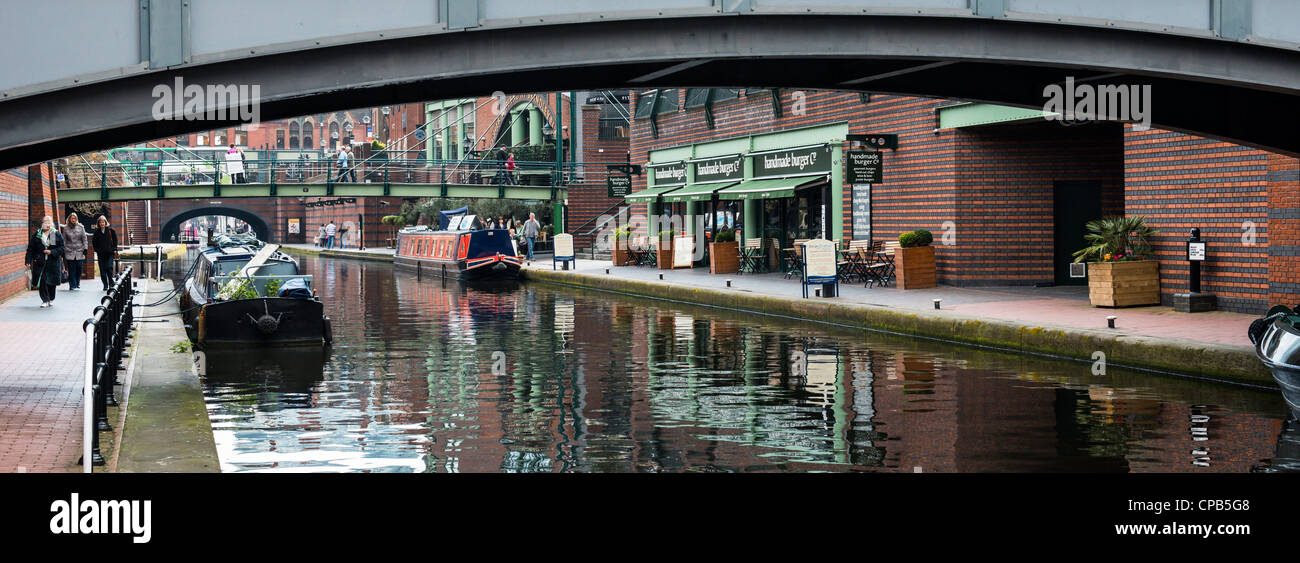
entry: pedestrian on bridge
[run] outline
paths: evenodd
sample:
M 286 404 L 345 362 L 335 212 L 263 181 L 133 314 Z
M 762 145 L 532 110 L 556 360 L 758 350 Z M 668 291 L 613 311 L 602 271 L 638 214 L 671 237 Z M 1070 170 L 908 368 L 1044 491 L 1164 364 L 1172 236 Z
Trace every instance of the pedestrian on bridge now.
M 64 239 L 58 231 L 51 216 L 44 216 L 40 229 L 35 232 L 30 240 L 26 253 L 25 264 L 31 267 L 33 282 L 38 288 L 42 302 L 41 308 L 48 308 L 52 306 L 57 287 L 61 282 L 61 262 L 64 250 Z
M 245 183 L 244 166 L 244 154 L 232 142 L 226 154 L 227 171 L 231 178 L 232 184 L 240 184 Z
M 67 223 L 60 230 L 65 242 L 64 260 L 66 264 L 70 292 L 79 290 L 82 273 L 82 267 L 87 254 L 88 242 L 88 235 L 84 228 L 79 222 L 79 216 L 75 213 L 70 213 L 67 218 Z
M 338 160 L 339 174 L 336 182 L 343 182 L 346 177 L 350 177 L 350 182 L 355 183 L 357 182 L 354 168 L 349 168 L 350 158 L 351 160 L 350 147 L 345 144 L 339 148 Z
M 91 233 L 91 247 L 94 251 L 98 264 L 103 291 L 107 292 L 110 290 L 115 271 L 115 261 L 117 257 L 118 241 L 117 235 L 105 216 L 101 215 L 96 219 L 96 224 Z

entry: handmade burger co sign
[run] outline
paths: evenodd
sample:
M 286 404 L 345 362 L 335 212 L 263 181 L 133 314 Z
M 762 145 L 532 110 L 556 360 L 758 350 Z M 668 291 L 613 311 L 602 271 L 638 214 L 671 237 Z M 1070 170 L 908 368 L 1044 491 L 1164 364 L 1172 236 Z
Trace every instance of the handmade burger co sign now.
M 679 185 L 684 185 L 686 180 L 686 162 L 676 162 L 659 165 L 654 164 L 650 165 L 650 173 L 653 180 L 653 185 L 657 187 Z
M 750 156 L 753 166 L 753 178 L 759 178 L 807 175 L 826 173 L 831 172 L 831 156 L 829 144 L 819 146 L 791 149 L 754 154 Z
M 694 163 L 695 169 L 694 183 L 708 183 L 726 181 L 735 181 L 743 179 L 743 158 L 739 155 L 730 155 L 732 156 L 721 157 L 698 161 Z

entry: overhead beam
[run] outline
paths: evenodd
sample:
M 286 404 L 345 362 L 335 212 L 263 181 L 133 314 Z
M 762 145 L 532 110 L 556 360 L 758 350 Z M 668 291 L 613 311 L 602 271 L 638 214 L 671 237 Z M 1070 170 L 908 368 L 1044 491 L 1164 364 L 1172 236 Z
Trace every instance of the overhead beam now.
M 926 71 L 947 66 L 955 63 L 955 61 L 941 61 L 932 63 L 923 64 L 903 69 L 871 75 L 847 81 L 841 82 L 840 85 L 847 86 L 861 85 L 870 82 L 913 73 Z

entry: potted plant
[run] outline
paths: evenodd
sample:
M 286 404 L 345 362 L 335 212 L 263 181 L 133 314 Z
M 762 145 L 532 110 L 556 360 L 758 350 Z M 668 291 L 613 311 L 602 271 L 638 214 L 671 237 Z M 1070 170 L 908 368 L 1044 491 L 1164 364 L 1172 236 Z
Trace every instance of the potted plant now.
M 656 246 L 656 261 L 658 269 L 672 269 L 673 258 L 672 251 L 672 244 L 675 234 L 675 230 L 664 230 L 659 233 L 658 242 Z
M 626 226 L 613 230 L 612 258 L 614 266 L 626 266 L 630 261 L 630 254 L 628 246 L 628 241 L 632 230 Z
M 734 231 L 725 229 L 718 232 L 709 246 L 709 258 L 710 274 L 736 273 L 739 269 L 739 250 Z
M 1151 258 L 1153 250 L 1147 240 L 1158 232 L 1145 224 L 1145 216 L 1128 217 L 1114 216 L 1088 222 L 1085 240 L 1090 245 L 1074 253 L 1075 263 L 1088 262 L 1087 274 L 1091 304 L 1101 307 L 1118 307 L 1160 304 L 1159 261 Z
M 895 252 L 895 272 L 898 289 L 914 289 L 935 287 L 936 281 L 934 249 L 931 245 L 933 238 L 932 233 L 927 230 L 922 229 L 900 234 L 899 239 L 900 248 Z

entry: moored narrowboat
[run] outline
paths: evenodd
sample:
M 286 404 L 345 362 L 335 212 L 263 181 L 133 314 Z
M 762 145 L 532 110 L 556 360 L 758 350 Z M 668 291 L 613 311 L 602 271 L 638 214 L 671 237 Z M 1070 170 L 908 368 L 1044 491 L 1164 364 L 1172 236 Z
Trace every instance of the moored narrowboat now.
M 311 289 L 312 276 L 302 274 L 294 258 L 278 250 L 278 245 L 266 245 L 258 241 L 247 243 L 220 237 L 197 257 L 180 296 L 182 312 L 190 338 L 197 345 L 321 344 L 332 341 L 332 330 L 322 304 Z
M 441 218 L 438 231 L 426 226 L 406 227 L 399 232 L 395 265 L 419 268 L 424 272 L 475 284 L 507 284 L 516 282 L 523 262 L 516 252 L 508 231 L 504 229 L 478 229 L 478 218 L 472 214 Z
M 1297 327 L 1300 323 L 1300 314 L 1284 306 L 1279 305 L 1271 308 L 1265 316 L 1252 322 L 1247 334 L 1255 347 L 1257 356 L 1270 370 L 1281 391 L 1283 398 L 1289 407 L 1293 418 L 1300 419 L 1300 331 Z

